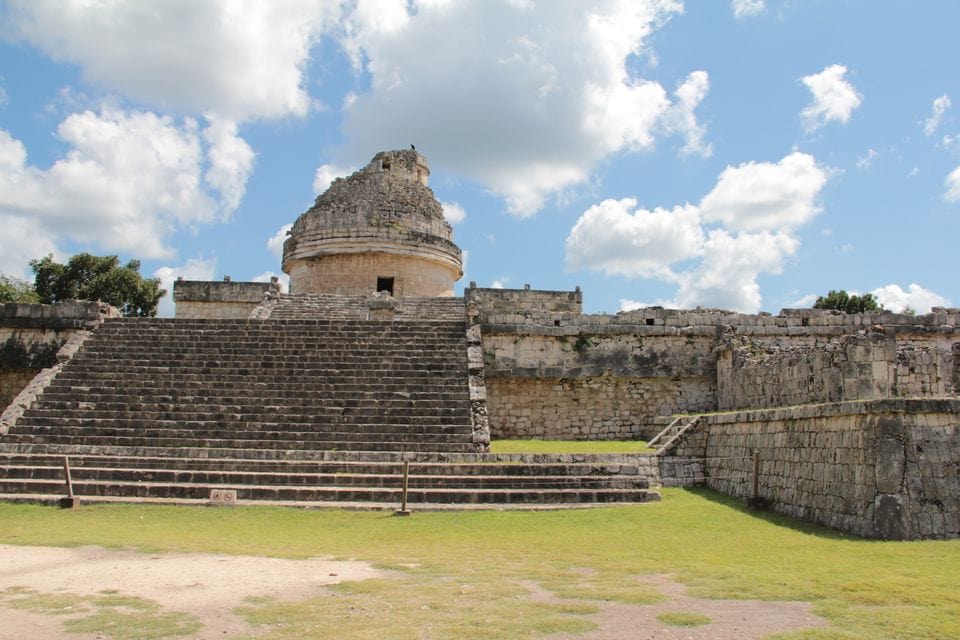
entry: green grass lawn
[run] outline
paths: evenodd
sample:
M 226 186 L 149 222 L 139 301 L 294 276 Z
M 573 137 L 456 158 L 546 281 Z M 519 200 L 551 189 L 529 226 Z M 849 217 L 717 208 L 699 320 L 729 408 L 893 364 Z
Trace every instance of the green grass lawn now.
M 646 442 L 634 440 L 626 441 L 571 441 L 549 440 L 493 440 L 490 445 L 490 453 L 509 454 L 519 453 L 540 454 L 568 454 L 631 453 L 650 453 L 656 451 L 647 447 Z
M 139 506 L 87 506 L 71 511 L 24 505 L 0 504 L 0 543 L 67 546 L 89 544 L 157 551 L 196 551 L 298 558 L 325 556 L 363 560 L 402 571 L 402 577 L 343 584 L 333 588 L 334 596 L 293 603 L 253 600 L 243 607 L 242 614 L 261 629 L 264 638 L 379 638 L 390 628 L 392 638 L 533 638 L 549 633 L 590 629 L 597 601 L 654 602 L 661 596 L 637 577 L 657 573 L 671 573 L 700 597 L 810 601 L 831 627 L 777 636 L 780 640 L 919 639 L 960 638 L 960 541 L 881 542 L 856 539 L 775 516 L 746 511 L 739 504 L 708 492 L 665 489 L 660 504 L 546 512 L 415 512 L 411 518 L 396 518 L 384 512 L 314 511 L 264 507 L 210 508 Z M 544 604 L 527 597 L 530 581 L 565 599 L 562 604 Z

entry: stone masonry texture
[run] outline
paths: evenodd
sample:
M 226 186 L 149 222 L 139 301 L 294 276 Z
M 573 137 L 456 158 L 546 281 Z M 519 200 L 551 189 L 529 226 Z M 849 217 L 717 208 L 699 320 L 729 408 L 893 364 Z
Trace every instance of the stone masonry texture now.
M 742 498 L 750 498 L 753 490 L 753 451 L 759 454 L 759 496 L 769 501 L 774 511 L 862 536 L 887 539 L 953 538 L 960 536 L 960 402 L 956 399 L 900 399 L 825 404 L 704 416 L 696 427 L 661 452 L 661 460 L 692 459 L 702 462 L 700 481 L 719 492 Z

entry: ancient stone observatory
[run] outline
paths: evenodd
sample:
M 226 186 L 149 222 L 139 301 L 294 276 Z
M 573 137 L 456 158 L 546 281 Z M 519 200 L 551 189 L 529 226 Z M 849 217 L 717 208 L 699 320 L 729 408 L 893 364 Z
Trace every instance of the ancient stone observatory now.
M 442 208 L 427 184 L 429 169 L 426 159 L 414 150 L 379 152 L 366 167 L 344 179 L 337 179 L 295 223 L 284 245 L 282 268 L 290 277 L 290 293 L 328 293 L 360 296 L 386 290 L 394 296 L 452 296 L 454 283 L 462 276 L 461 250 L 452 242 L 452 229 L 443 216 Z

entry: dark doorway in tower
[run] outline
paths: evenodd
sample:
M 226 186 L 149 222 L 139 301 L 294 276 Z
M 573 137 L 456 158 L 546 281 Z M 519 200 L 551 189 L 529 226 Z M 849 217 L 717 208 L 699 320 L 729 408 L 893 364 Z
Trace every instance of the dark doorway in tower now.
M 388 292 L 392 297 L 394 293 L 394 277 L 377 277 L 377 285 L 376 292 L 380 292 L 384 291 Z

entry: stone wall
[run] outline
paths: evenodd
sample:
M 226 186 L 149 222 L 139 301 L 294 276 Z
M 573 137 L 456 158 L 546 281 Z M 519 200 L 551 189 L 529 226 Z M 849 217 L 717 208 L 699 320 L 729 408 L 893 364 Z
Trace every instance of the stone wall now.
M 950 354 L 934 344 L 898 344 L 892 332 L 872 330 L 859 332 L 817 345 L 803 344 L 792 346 L 766 344 L 741 336 L 729 336 L 719 354 L 717 367 L 718 409 L 724 410 L 789 406 L 802 404 L 901 397 L 943 396 L 946 392 L 944 373 Z
M 687 311 L 649 308 L 613 315 L 582 315 L 580 291 L 557 292 L 522 289 L 482 289 L 471 286 L 464 293 L 468 305 L 477 307 L 482 332 L 492 434 L 496 437 L 590 438 L 652 436 L 657 430 L 656 417 L 663 415 L 893 397 L 933 397 L 953 394 L 957 368 L 960 310 L 938 309 L 920 317 L 882 312 L 851 314 L 816 310 L 784 310 L 778 316 L 741 314 L 708 308 Z
M 424 296 L 447 297 L 454 295 L 453 285 L 460 276 L 459 271 L 443 262 L 424 259 L 416 255 L 398 255 L 390 253 L 347 253 L 292 262 L 289 267 L 291 293 L 312 292 L 321 291 L 325 293 L 345 295 L 368 295 L 376 292 L 379 277 L 394 278 L 393 296 L 397 297 L 408 296 Z
M 565 291 L 550 291 L 526 289 L 506 289 L 478 288 L 472 283 L 464 292 L 467 303 L 476 303 L 480 311 L 480 322 L 487 325 L 538 324 L 557 326 L 561 323 L 569 325 L 577 320 L 582 312 L 582 294 L 579 289 L 571 292 Z
M 57 353 L 68 340 L 79 332 L 95 328 L 104 318 L 120 316 L 118 310 L 104 303 L 83 301 L 65 301 L 51 305 L 6 303 L 0 305 L 0 409 L 7 406 L 18 393 L 43 369 L 55 365 Z
M 656 416 L 689 411 L 710 411 L 716 408 L 716 375 L 712 331 L 704 335 L 640 335 L 636 333 L 557 335 L 539 335 L 531 332 L 510 334 L 483 332 L 483 344 L 492 437 L 529 437 L 563 439 L 624 439 L 647 437 L 656 431 L 651 420 Z M 559 328 L 547 326 L 546 331 L 556 332 Z
M 0 368 L 0 412 L 11 403 L 20 391 L 28 385 L 35 375 L 39 373 L 42 369 L 38 368 L 9 370 Z
M 527 439 L 621 440 L 649 438 L 656 428 L 646 417 L 676 413 L 681 407 L 700 406 L 702 411 L 715 404 L 713 380 L 706 378 L 687 378 L 680 380 L 665 378 L 586 377 L 568 378 L 512 378 L 487 376 L 486 385 L 492 438 L 505 439 Z
M 750 498 L 753 490 L 753 450 L 759 451 L 759 494 L 777 512 L 859 535 L 889 539 L 952 538 L 960 536 L 960 399 L 896 399 L 814 405 L 703 416 L 694 428 L 667 445 L 660 455 L 668 465 L 677 460 L 700 460 L 704 481 L 709 488 L 739 498 Z
M 276 280 L 271 283 L 219 281 L 194 281 L 178 280 L 174 283 L 173 298 L 175 305 L 175 317 L 179 319 L 246 319 L 265 298 L 279 294 L 280 286 Z

